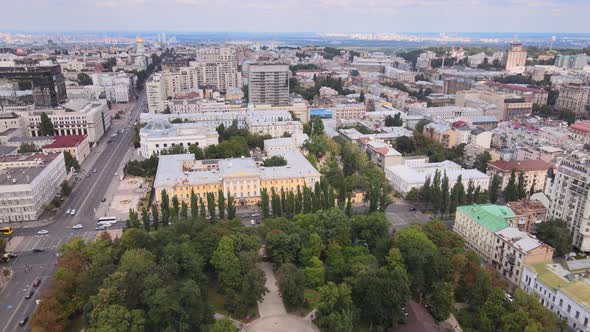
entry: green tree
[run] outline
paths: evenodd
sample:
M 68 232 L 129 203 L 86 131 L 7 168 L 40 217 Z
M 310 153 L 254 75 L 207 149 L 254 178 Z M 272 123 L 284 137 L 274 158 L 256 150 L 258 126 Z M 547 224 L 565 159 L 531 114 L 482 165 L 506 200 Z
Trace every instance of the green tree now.
M 563 221 L 558 219 L 552 219 L 535 225 L 535 229 L 537 238 L 546 243 L 555 249 L 554 253 L 554 257 L 562 257 L 572 251 L 572 236 L 567 224 Z
M 45 112 L 42 112 L 40 116 L 39 132 L 39 136 L 54 136 L 54 128 L 53 124 L 51 120 Z
M 492 181 L 490 182 L 490 186 L 488 191 L 488 195 L 490 203 L 494 204 L 496 203 L 498 199 L 498 195 L 500 190 L 502 179 L 498 174 L 497 174 L 492 177 Z M 474 196 L 477 197 L 477 195 Z
M 171 216 L 173 219 L 174 220 L 178 218 L 179 217 L 180 209 L 180 203 L 177 196 L 175 194 L 172 198 L 172 203 Z
M 209 330 L 211 332 L 237 332 L 238 330 L 231 319 L 227 318 L 222 318 L 224 319 L 216 320 L 213 324 Z
M 229 220 L 233 220 L 236 216 L 236 206 L 235 197 L 230 193 L 232 192 L 228 190 L 227 206 L 228 218 Z
M 511 174 L 510 178 L 504 192 L 505 201 L 508 202 L 514 201 L 518 200 L 518 195 L 519 195 L 517 186 L 516 181 L 516 177 L 514 169 L 511 173 Z
M 82 73 L 78 73 L 77 77 L 79 86 L 83 86 L 91 85 L 93 84 L 93 80 L 92 79 L 88 74 L 81 72 Z
M 460 174 L 459 176 L 456 183 L 453 187 L 451 191 L 450 204 L 450 213 L 455 213 L 456 207 L 459 206 L 463 205 L 466 201 L 466 196 L 463 184 L 462 183 L 462 177 Z
M 287 165 L 287 161 L 284 157 L 280 156 L 274 156 L 265 160 L 264 159 L 263 166 L 266 167 L 272 167 L 283 166 Z
M 446 170 L 442 179 L 441 188 L 440 193 L 441 191 L 441 207 L 440 211 L 441 215 L 445 215 L 449 210 L 449 205 L 451 204 L 449 190 L 450 192 L 449 182 L 448 175 L 447 177 Z
M 153 220 L 153 225 L 156 230 L 158 229 L 159 223 L 159 213 L 158 209 L 156 205 L 153 205 L 151 209 Z
M 527 181 L 525 178 L 524 172 L 522 171 L 520 172 L 519 172 L 517 188 L 518 196 L 519 199 L 526 198 L 527 194 Z
M 267 242 L 267 250 L 270 252 L 273 262 L 280 264 L 289 263 L 294 262 L 298 255 L 299 250 L 301 246 L 301 239 L 298 233 L 288 234 L 282 231 L 275 231 L 268 234 L 266 238 Z
M 137 309 L 133 310 L 129 310 L 124 306 L 117 304 L 112 304 L 102 310 L 93 313 L 93 317 L 89 331 L 105 331 L 124 332 L 122 331 L 139 332 L 144 331 L 146 322 L 143 310 Z
M 180 215 L 180 219 L 186 221 L 188 218 L 188 206 L 185 201 L 183 201 L 181 202 Z
M 220 220 L 221 220 L 225 219 L 225 215 L 226 203 L 224 194 L 222 190 L 220 189 L 218 192 L 218 206 L 219 216 Z
M 242 279 L 240 268 L 240 262 L 238 257 L 235 253 L 235 242 L 230 236 L 223 236 L 219 242 L 217 248 L 214 252 L 210 262 L 216 270 L 219 280 L 224 288 L 231 289 L 237 289 L 240 287 Z
M 141 219 L 143 224 L 146 231 L 147 232 L 151 231 L 150 230 L 150 216 L 148 211 L 144 206 L 141 211 Z
M 139 219 L 137 214 L 134 210 L 130 208 L 128 213 L 128 217 L 129 223 L 132 227 L 138 228 L 139 226 Z
M 354 279 L 352 289 L 352 296 L 354 303 L 360 310 L 360 315 L 362 319 L 368 322 L 372 325 L 376 325 L 384 329 L 397 325 L 397 322 L 401 320 L 403 314 L 402 309 L 410 298 L 410 292 L 408 276 L 404 269 L 397 268 L 392 271 L 385 269 L 379 269 L 362 273 Z
M 303 213 L 311 213 L 312 211 L 312 200 L 311 198 L 312 194 L 310 188 L 306 186 L 304 186 L 303 191 Z
M 64 180 L 61 185 L 61 191 L 62 195 L 67 196 L 71 195 L 72 189 L 68 181 L 66 180 Z
M 305 278 L 304 273 L 291 263 L 287 263 L 282 265 L 277 272 L 278 284 L 283 300 L 287 306 L 298 307 L 303 306 L 305 301 L 304 295 L 305 285 Z
M 199 197 L 199 211 L 200 217 L 204 220 L 206 217 L 207 211 L 205 207 L 205 204 L 202 197 Z
M 64 156 L 66 168 L 67 172 L 69 173 L 72 168 L 76 170 L 77 171 L 79 171 L 80 167 L 79 162 L 72 156 L 70 152 L 66 151 L 64 151 Z
M 259 204 L 260 206 L 263 218 L 268 218 L 269 216 L 269 203 L 270 205 L 268 192 L 266 188 L 261 189 L 261 199 Z
M 38 152 L 39 150 L 35 144 L 33 143 L 22 142 L 18 150 L 18 153 L 27 153 Z
M 216 222 L 216 210 L 215 197 L 214 193 L 209 193 L 209 191 L 206 195 L 207 203 L 207 208 L 210 218 L 210 220 L 212 224 Z
M 169 221 L 170 215 L 170 208 L 169 197 L 166 191 L 162 189 L 161 194 L 161 200 L 160 207 L 162 215 L 162 222 L 164 226 L 168 226 L 170 219 Z
M 303 270 L 305 277 L 305 283 L 308 287 L 315 288 L 320 286 L 324 284 L 325 273 L 325 269 L 322 262 L 319 258 L 314 256 L 309 260 L 308 265 Z
M 475 198 L 474 194 L 475 188 L 473 181 L 471 179 L 468 181 L 468 185 L 466 195 L 466 204 L 470 205 L 474 203 L 475 202 Z
M 354 323 L 357 316 L 357 310 L 352 300 L 350 287 L 345 283 L 338 285 L 329 281 L 327 285 L 320 287 L 320 300 L 317 305 L 317 317 L 315 322 L 323 331 L 330 332 L 352 332 L 354 328 Z
M 433 285 L 433 290 L 429 297 L 428 301 L 430 305 L 430 310 L 434 318 L 438 321 L 442 321 L 446 320 L 449 316 L 453 307 L 454 303 L 454 289 L 452 284 L 448 282 L 438 282 Z
M 490 160 L 491 162 L 492 157 L 488 151 L 484 151 L 484 152 L 478 155 L 477 155 L 474 167 L 483 173 L 486 173 L 487 165 Z
M 193 219 L 198 215 L 198 202 L 197 197 L 193 189 L 191 187 L 190 200 L 190 214 Z
M 312 257 L 320 257 L 324 249 L 324 245 L 320 236 L 316 233 L 311 233 L 308 238 L 305 244 L 301 247 L 301 251 L 299 253 L 299 262 L 305 266 L 309 265 L 310 261 Z

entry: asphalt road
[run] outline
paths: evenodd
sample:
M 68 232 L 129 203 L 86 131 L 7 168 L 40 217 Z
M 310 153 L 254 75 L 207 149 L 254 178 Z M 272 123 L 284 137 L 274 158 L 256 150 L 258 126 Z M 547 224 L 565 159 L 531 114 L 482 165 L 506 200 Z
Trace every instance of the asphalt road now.
M 75 235 L 89 240 L 95 238 L 96 234 L 95 228 L 96 224 L 95 211 L 101 204 L 108 204 L 101 201 L 106 195 L 115 173 L 122 175 L 121 163 L 127 151 L 131 148 L 134 122 L 138 121 L 140 112 L 146 109 L 145 89 L 140 94 L 129 115 L 128 122 L 114 126 L 104 135 L 95 151 L 100 154 L 93 165 L 81 165 L 86 170 L 79 172 L 80 179 L 70 195 L 62 204 L 62 208 L 53 219 L 52 223 L 46 226 L 35 228 L 23 228 L 15 229 L 13 237 L 19 239 L 16 250 L 12 252 L 19 256 L 10 262 L 14 275 L 10 282 L 0 293 L 0 332 L 6 332 L 20 330 L 30 330 L 31 316 L 35 307 L 35 302 L 44 287 L 49 286 L 49 280 L 55 270 L 57 247 Z M 37 277 L 42 280 L 32 299 L 24 299 L 25 295 L 33 289 L 32 284 Z M 19 326 L 18 322 L 25 317 L 29 317 L 29 322 L 24 326 Z M 76 209 L 77 213 L 73 216 L 64 214 L 67 209 Z M 130 127 L 115 137 L 110 136 L 120 129 Z M 82 223 L 84 229 L 74 230 L 71 226 Z M 50 232 L 45 235 L 36 235 L 41 228 Z M 35 248 L 44 249 L 44 252 L 36 253 L 31 251 Z
M 417 208 L 409 202 L 402 200 L 389 205 L 386 209 L 385 214 L 386 218 L 391 224 L 390 232 L 408 227 L 414 224 L 426 224 L 430 220 L 428 216 L 424 214 Z M 415 211 L 409 210 L 411 209 L 415 209 Z

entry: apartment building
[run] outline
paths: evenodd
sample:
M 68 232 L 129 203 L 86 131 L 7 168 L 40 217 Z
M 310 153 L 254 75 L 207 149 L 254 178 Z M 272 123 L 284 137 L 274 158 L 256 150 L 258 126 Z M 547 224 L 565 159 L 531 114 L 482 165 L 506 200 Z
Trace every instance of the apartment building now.
M 133 100 L 135 95 L 135 76 L 131 74 L 120 72 L 114 73 L 93 73 L 92 75 L 93 85 L 101 87 L 105 90 L 106 100 L 115 103 L 127 103 Z
M 163 113 L 166 109 L 164 103 L 167 98 L 166 85 L 164 78 L 162 73 L 154 73 L 151 78 L 151 79 L 146 82 L 145 86 L 148 108 L 149 113 Z
M 0 65 L 0 98 L 0 104 L 7 105 L 27 105 L 31 104 L 42 107 L 55 107 L 65 102 L 67 97 L 65 83 L 65 79 L 62 73 L 60 65 L 51 63 L 23 64 L 13 61 Z
M 256 104 L 269 104 L 273 106 L 281 106 L 289 104 L 289 66 L 282 64 L 261 64 L 250 64 L 249 69 L 248 90 L 249 102 Z
M 569 55 L 565 55 L 559 54 L 555 57 L 555 61 L 554 65 L 561 68 L 568 69 L 572 69 L 581 70 L 587 65 L 590 58 L 585 54 Z
M 537 295 L 542 305 L 556 314 L 560 318 L 565 320 L 572 331 L 581 332 L 587 332 L 590 328 L 590 304 L 588 300 L 590 292 L 590 279 L 588 273 L 590 266 L 590 259 L 583 259 L 581 260 L 570 260 L 563 262 L 551 261 L 536 263 L 526 264 L 524 270 L 523 276 L 519 286 L 528 293 Z
M 139 155 L 148 158 L 154 155 L 159 155 L 162 150 L 178 146 L 188 149 L 191 145 L 195 145 L 203 149 L 210 145 L 214 145 L 219 143 L 219 136 L 215 127 L 205 126 L 199 123 L 190 123 L 172 124 L 166 119 L 160 119 L 148 122 L 140 131 L 140 144 Z
M 505 70 L 509 72 L 523 72 L 526 63 L 527 53 L 527 49 L 523 48 L 521 43 L 511 43 L 510 47 L 504 54 L 502 61 Z
M 545 187 L 545 183 L 548 170 L 553 168 L 555 165 L 542 160 L 509 161 L 499 160 L 500 161 L 490 162 L 488 164 L 486 173 L 492 178 L 497 175 L 501 177 L 501 185 L 500 190 L 504 190 L 506 187 L 511 177 L 513 171 L 515 174 L 517 185 L 520 172 L 524 173 L 524 178 L 526 182 L 526 189 L 528 193 L 534 185 L 533 192 L 542 191 Z
M 506 84 L 493 81 L 485 81 L 485 85 L 495 91 L 501 91 L 506 93 L 511 94 L 517 95 L 523 97 L 527 102 L 531 102 L 537 105 L 547 105 L 548 96 L 548 92 L 546 90 L 538 88 L 531 88 L 527 86 L 523 85 L 513 84 Z
M 315 169 L 299 151 L 285 150 L 278 150 L 269 152 L 269 156 L 279 155 L 286 159 L 288 165 L 273 167 L 263 167 L 252 158 L 248 157 L 216 160 L 195 160 L 194 154 L 172 155 L 160 156 L 157 173 L 154 183 L 156 204 L 161 202 L 161 191 L 165 190 L 169 196 L 177 196 L 180 201 L 190 204 L 190 194 L 193 190 L 199 198 L 206 199 L 206 193 L 214 193 L 216 197 L 219 190 L 226 196 L 231 193 L 236 199 L 237 204 L 244 206 L 257 204 L 260 200 L 261 191 L 265 189 L 270 193 L 273 188 L 277 191 L 295 192 L 299 188 L 306 186 L 312 188 L 320 179 L 321 174 Z
M 88 136 L 89 142 L 93 143 L 100 139 L 106 131 L 110 128 L 111 118 L 108 112 L 107 104 L 105 100 L 100 100 L 90 101 L 82 99 L 70 100 L 65 106 L 53 109 L 38 109 L 21 114 L 24 120 L 25 124 L 30 136 L 39 136 L 39 128 L 41 121 L 41 114 L 46 113 L 53 124 L 55 136 L 80 135 L 84 135 Z
M 513 226 L 517 217 L 511 209 L 505 206 L 485 204 L 483 205 L 469 205 L 457 207 L 453 230 L 465 240 L 466 245 L 474 250 L 484 261 L 489 263 L 501 274 L 516 285 L 520 284 L 525 264 L 542 262 L 552 259 L 553 249 L 524 232 Z
M 534 233 L 536 225 L 545 221 L 547 216 L 547 208 L 543 204 L 543 203 L 537 200 L 520 200 L 506 203 L 506 206 L 513 210 L 516 216 L 516 225 L 520 231 L 523 231 L 529 233 Z
M 333 114 L 332 118 L 336 120 L 355 120 L 364 118 L 366 111 L 366 107 L 364 103 L 342 103 L 336 105 L 333 109 Z
M 590 183 L 590 152 L 578 150 L 571 153 L 563 158 L 558 164 L 554 176 L 551 180 L 546 189 L 546 193 L 549 198 L 550 203 L 548 211 L 548 218 L 564 220 L 567 224 L 572 233 L 573 245 L 581 251 L 590 252 L 590 200 L 588 183 Z
M 36 220 L 43 212 L 46 204 L 50 203 L 59 191 L 61 184 L 66 176 L 64 153 L 34 153 L 3 156 L 0 157 L 0 223 Z
M 559 94 L 555 106 L 557 110 L 574 112 L 577 117 L 582 117 L 587 115 L 590 108 L 590 86 L 586 86 L 579 84 L 565 84 L 559 87 Z
M 485 108 L 493 105 L 497 111 L 496 115 L 499 120 L 508 121 L 514 118 L 524 117 L 530 115 L 532 111 L 532 101 L 527 101 L 522 97 L 514 94 L 510 94 L 499 91 L 492 91 L 473 89 L 472 90 L 460 91 L 456 93 L 456 105 L 465 107 L 470 106 L 470 107 Z
M 570 137 L 573 141 L 584 144 L 590 144 L 590 122 L 585 122 L 578 121 L 568 127 Z

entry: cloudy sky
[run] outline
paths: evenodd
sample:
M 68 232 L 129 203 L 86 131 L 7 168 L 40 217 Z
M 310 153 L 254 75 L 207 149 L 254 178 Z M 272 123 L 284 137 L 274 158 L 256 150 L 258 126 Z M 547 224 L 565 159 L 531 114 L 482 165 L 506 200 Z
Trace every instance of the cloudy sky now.
M 3 14 L 0 23 L 0 31 L 33 31 L 37 32 L 72 31 L 191 31 L 290 32 L 575 32 L 590 33 L 588 21 L 590 10 L 590 0 L 1 0 Z

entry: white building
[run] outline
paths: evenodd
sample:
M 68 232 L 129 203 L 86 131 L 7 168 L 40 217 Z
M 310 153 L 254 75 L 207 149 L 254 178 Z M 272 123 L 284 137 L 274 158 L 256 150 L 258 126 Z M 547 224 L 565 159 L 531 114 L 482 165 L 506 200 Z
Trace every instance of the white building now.
M 414 188 L 418 189 L 423 186 L 427 178 L 433 179 L 436 171 L 440 172 L 442 178 L 446 174 L 449 180 L 449 188 L 452 188 L 456 183 L 460 175 L 463 184 L 466 188 L 469 180 L 473 181 L 475 188 L 479 187 L 484 191 L 489 185 L 490 177 L 476 169 L 464 169 L 459 165 L 451 161 L 447 161 L 432 163 L 428 163 L 424 162 L 420 163 L 413 162 L 412 165 L 404 164 L 396 166 L 386 167 L 385 170 L 386 176 L 390 182 L 394 190 L 404 196 Z
M 140 131 L 140 146 L 139 155 L 148 158 L 153 155 L 159 155 L 162 150 L 177 146 L 187 149 L 192 145 L 196 145 L 202 149 L 210 145 L 218 144 L 219 136 L 214 127 L 209 127 L 196 123 L 171 124 L 167 119 L 149 121 Z
M 56 136 L 72 135 L 87 135 L 90 143 L 96 142 L 110 128 L 111 120 L 108 110 L 106 101 L 102 100 L 91 101 L 83 99 L 71 100 L 62 107 L 51 109 L 37 109 L 33 111 L 24 112 L 20 114 L 24 119 L 25 126 L 31 136 L 39 136 L 39 128 L 41 121 L 41 114 L 46 113 L 53 124 L 54 128 L 54 132 Z
M 60 190 L 60 186 L 66 175 L 64 153 L 53 153 L 49 154 L 35 153 L 36 154 L 14 155 L 0 157 L 0 223 L 35 220 L 43 213 L 45 205 L 49 204 Z
M 303 124 L 299 121 L 286 120 L 284 121 L 270 121 L 263 118 L 255 117 L 248 117 L 246 120 L 246 127 L 250 133 L 254 134 L 265 135 L 269 135 L 273 137 L 273 138 L 282 137 L 286 134 L 293 136 L 299 136 L 303 134 Z
M 586 252 L 590 252 L 590 189 L 588 185 L 590 182 L 590 154 L 585 151 L 575 151 L 562 159 L 558 165 L 553 179 L 547 178 L 546 193 L 550 200 L 550 204 L 547 214 L 548 218 L 560 219 L 566 222 L 572 234 L 574 247 Z
M 590 260 L 587 259 L 583 260 L 573 260 L 562 263 L 554 262 L 545 262 L 533 264 L 527 264 L 524 269 L 524 274 L 521 280 L 520 287 L 527 292 L 538 296 L 542 305 L 567 321 L 568 326 L 576 332 L 586 332 L 590 330 L 590 305 L 589 301 L 590 287 L 590 280 L 588 274 L 590 267 Z
M 152 75 L 150 80 L 146 82 L 145 87 L 147 99 L 148 109 L 149 113 L 161 113 L 165 111 L 165 107 L 164 103 L 167 97 L 165 81 L 161 73 L 156 73 Z
M 121 72 L 115 73 L 93 73 L 92 75 L 93 85 L 102 87 L 105 92 L 107 100 L 116 103 L 127 103 L 133 100 L 135 83 L 134 75 Z
M 470 116 L 478 116 L 487 115 L 485 111 L 479 108 L 470 107 L 452 106 L 442 106 L 440 107 L 434 107 L 422 108 L 420 107 L 410 108 L 409 115 L 418 115 L 427 117 L 435 121 L 438 120 L 452 120 L 459 117 Z
M 274 153 L 278 151 L 283 150 L 300 151 L 303 144 L 309 138 L 307 134 L 301 134 L 303 135 L 288 137 L 283 137 L 264 140 L 264 150 L 270 153 Z

